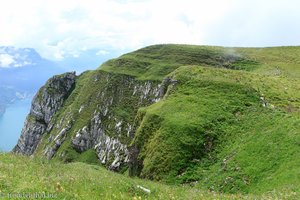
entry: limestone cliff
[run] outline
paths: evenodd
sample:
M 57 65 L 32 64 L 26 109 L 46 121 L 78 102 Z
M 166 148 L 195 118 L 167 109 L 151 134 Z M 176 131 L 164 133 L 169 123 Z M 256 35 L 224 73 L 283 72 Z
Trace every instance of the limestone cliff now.
M 27 118 L 19 140 L 13 151 L 19 153 L 27 155 L 33 154 L 43 135 L 45 133 L 52 118 L 57 111 L 63 104 L 65 100 L 69 95 L 74 87 L 76 78 L 75 73 L 67 73 L 62 75 L 53 77 L 47 82 L 45 86 L 41 88 L 33 100 L 30 112 Z
M 18 143 L 13 151 L 27 155 L 35 154 L 49 158 L 57 157 L 68 162 L 76 159 L 88 151 L 93 151 L 100 163 L 112 170 L 118 170 L 127 163 L 129 154 L 128 147 L 133 137 L 134 131 L 134 122 L 135 116 L 139 108 L 157 102 L 163 96 L 165 88 L 157 81 L 140 81 L 131 76 L 123 75 L 119 75 L 102 71 L 94 71 L 84 73 L 76 78 L 75 73 L 69 73 L 52 78 L 47 83 L 38 93 L 33 100 L 31 110 L 24 127 Z

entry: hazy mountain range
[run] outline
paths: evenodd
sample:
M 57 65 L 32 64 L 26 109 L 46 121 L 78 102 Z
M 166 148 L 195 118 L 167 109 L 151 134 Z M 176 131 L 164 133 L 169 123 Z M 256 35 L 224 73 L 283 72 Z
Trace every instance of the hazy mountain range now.
M 51 61 L 44 58 L 33 48 L 18 48 L 11 46 L 0 46 L 0 115 L 4 113 L 6 106 L 17 100 L 32 97 L 39 87 L 41 87 L 51 76 L 68 71 L 76 71 L 79 73 L 85 70 L 95 68 L 104 60 L 116 55 L 116 53 L 112 54 L 106 51 L 101 51 L 94 49 L 86 51 L 75 57 L 67 57 L 60 61 Z
M 30 48 L 17 48 L 10 46 L 8 47 L 0 47 L 0 103 L 1 113 L 3 113 L 7 105 L 19 99 L 26 98 L 33 95 L 36 91 L 48 78 L 54 74 L 63 72 L 63 69 L 59 68 L 57 64 L 41 57 L 34 49 Z

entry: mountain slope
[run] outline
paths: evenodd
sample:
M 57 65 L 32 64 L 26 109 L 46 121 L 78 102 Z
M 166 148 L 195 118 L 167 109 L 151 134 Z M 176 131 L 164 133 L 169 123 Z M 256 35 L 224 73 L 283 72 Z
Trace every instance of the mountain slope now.
M 299 163 L 299 150 L 300 75 L 300 47 L 253 48 L 232 48 L 180 45 L 153 45 L 106 62 L 98 70 L 88 71 L 76 77 L 72 75 L 72 85 L 67 84 L 70 74 L 61 75 L 50 79 L 34 98 L 33 105 L 20 139 L 14 151 L 24 154 L 63 160 L 67 162 L 78 161 L 102 164 L 112 170 L 123 172 L 128 170 L 129 174 L 156 180 L 161 180 L 171 183 L 192 183 L 216 191 L 235 193 L 262 193 L 273 190 L 299 193 L 300 178 L 296 163 Z M 67 90 L 62 90 L 61 85 L 69 85 Z
M 193 199 L 197 200 L 222 199 L 273 199 L 277 198 L 281 199 L 294 198 L 296 194 L 290 193 L 274 193 L 261 196 L 235 194 L 237 195 L 219 194 L 186 185 L 176 186 L 171 186 L 160 183 L 134 178 L 130 178 L 126 176 L 108 171 L 104 168 L 96 165 L 90 165 L 82 163 L 74 163 L 64 164 L 59 162 L 49 161 L 42 159 L 11 155 L 12 154 L 0 154 L 1 165 L 0 182 L 1 197 L 5 199 L 9 199 L 13 197 L 17 198 L 28 199 L 28 194 L 33 198 L 41 197 L 40 199 L 48 198 L 67 199 L 65 200 L 82 199 L 82 200 L 89 199 L 122 199 L 174 199 L 178 200 Z M 150 190 L 150 195 L 138 187 L 140 186 Z
M 295 164 L 300 162 L 299 157 L 300 119 L 298 115 L 289 114 L 280 110 L 278 106 L 282 106 L 276 101 L 266 101 L 254 87 L 262 87 L 270 81 L 268 77 L 264 78 L 264 83 L 256 82 L 262 77 L 255 77 L 250 73 L 220 69 L 204 68 L 196 66 L 179 67 L 172 75 L 172 79 L 176 79 L 178 83 L 168 90 L 167 95 L 159 102 L 139 111 L 139 125 L 132 144 L 139 154 L 132 163 L 134 172 L 142 177 L 159 180 L 164 179 L 171 183 L 176 182 L 183 183 L 187 182 L 200 181 L 208 188 L 225 192 L 236 192 L 245 191 L 258 193 L 262 191 L 275 189 L 280 181 L 280 187 L 284 186 L 294 190 L 298 190 L 299 178 Z

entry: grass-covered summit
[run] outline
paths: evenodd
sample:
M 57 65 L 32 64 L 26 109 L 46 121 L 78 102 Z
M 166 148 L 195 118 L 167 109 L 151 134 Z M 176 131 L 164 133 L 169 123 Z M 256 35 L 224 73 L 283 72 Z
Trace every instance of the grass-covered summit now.
M 157 45 L 149 46 L 127 54 L 115 59 L 110 60 L 101 65 L 100 69 L 117 73 L 127 74 L 136 76 L 140 79 L 162 80 L 166 75 L 182 65 L 196 65 L 216 67 L 223 67 L 231 69 L 238 69 L 250 71 L 255 71 L 261 74 L 270 75 L 282 75 L 296 78 L 300 78 L 300 71 L 299 67 L 300 63 L 299 55 L 300 51 L 300 47 L 279 47 L 257 48 L 241 48 L 210 46 L 182 45 L 169 44 L 165 45 Z
M 131 75 L 136 76 L 140 79 L 153 80 L 162 80 L 165 76 L 173 71 L 177 68 L 184 65 L 197 65 L 219 67 L 224 67 L 230 69 L 236 69 L 253 70 L 258 64 L 255 60 L 251 60 L 236 53 L 232 50 L 220 47 L 202 46 L 180 45 L 153 45 L 124 55 L 118 58 L 110 60 L 105 63 L 100 67 L 102 70 Z
M 35 110 L 28 117 L 19 145 L 27 149 L 26 144 L 31 143 L 35 147 L 33 155 L 68 162 L 79 161 L 103 165 L 112 170 L 131 175 L 172 184 L 188 184 L 201 189 L 217 192 L 261 195 L 271 192 L 278 194 L 282 193 L 292 196 L 298 196 L 300 185 L 299 163 L 300 156 L 300 47 L 244 48 L 234 48 L 182 45 L 154 45 L 124 55 L 118 58 L 107 61 L 96 70 L 86 72 L 76 77 L 74 85 L 63 98 L 56 94 L 58 83 L 65 83 L 63 76 L 52 79 L 42 88 L 34 100 Z M 57 108 L 56 112 L 50 112 L 52 107 Z M 43 120 L 46 112 L 48 121 Z M 59 107 L 54 102 L 60 102 Z

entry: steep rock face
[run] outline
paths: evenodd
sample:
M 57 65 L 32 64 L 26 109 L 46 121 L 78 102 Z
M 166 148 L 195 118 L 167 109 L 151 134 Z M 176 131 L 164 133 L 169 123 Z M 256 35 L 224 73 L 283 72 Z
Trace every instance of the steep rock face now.
M 30 111 L 30 115 L 34 116 L 38 121 L 44 121 L 48 125 L 51 120 L 51 119 L 55 113 L 62 105 L 64 101 L 68 96 L 69 95 L 71 90 L 74 85 L 76 76 L 75 77 L 75 73 L 67 73 L 60 76 L 56 76 L 49 80 L 45 87 L 41 89 L 41 91 L 37 94 L 32 103 L 32 106 Z
M 45 86 L 41 88 L 34 98 L 32 102 L 31 110 L 27 118 L 19 140 L 17 144 L 13 150 L 13 152 L 29 155 L 33 154 L 37 146 L 43 135 L 46 131 L 48 127 L 49 123 L 54 115 L 59 109 L 63 104 L 65 100 L 70 94 L 75 85 L 75 81 L 76 77 L 75 72 L 71 73 L 66 73 L 52 78 L 47 82 Z
M 122 164 L 128 164 L 129 158 L 128 144 L 130 144 L 135 131 L 134 126 L 134 117 L 126 118 L 126 116 L 119 116 L 119 114 L 111 111 L 123 106 L 122 105 L 125 101 L 124 97 L 132 97 L 130 98 L 136 106 L 135 108 L 128 106 L 133 112 L 133 116 L 135 116 L 138 108 L 149 105 L 158 101 L 159 101 L 163 94 L 163 88 L 161 84 L 150 82 L 152 81 L 140 82 L 131 78 L 122 80 L 122 85 L 128 85 L 128 93 L 121 90 L 114 91 L 113 95 L 107 96 L 107 94 L 102 94 L 105 98 L 109 97 L 108 103 L 101 106 L 97 112 L 95 111 L 94 115 L 91 119 L 89 130 L 86 125 L 83 129 L 78 131 L 72 142 L 73 147 L 80 151 L 84 151 L 92 147 L 94 148 L 101 163 L 107 165 L 110 170 L 118 170 Z M 110 124 L 106 125 L 100 121 L 110 121 Z M 114 105 L 114 97 L 118 97 L 116 101 Z
M 128 146 L 131 142 L 135 132 L 134 123 L 136 114 L 141 107 L 147 106 L 159 101 L 165 92 L 165 84 L 169 84 L 169 81 L 161 83 L 158 81 L 141 81 L 132 76 L 116 74 L 97 70 L 84 73 L 77 78 L 75 87 L 75 74 L 73 82 L 73 75 L 69 74 L 60 79 L 53 78 L 41 89 L 34 99 L 30 113 L 28 117 L 20 139 L 14 151 L 28 155 L 35 154 L 39 156 L 44 156 L 49 159 L 56 157 L 67 162 L 76 160 L 91 150 L 95 153 L 97 160 L 108 168 L 117 171 L 128 164 L 129 158 Z

